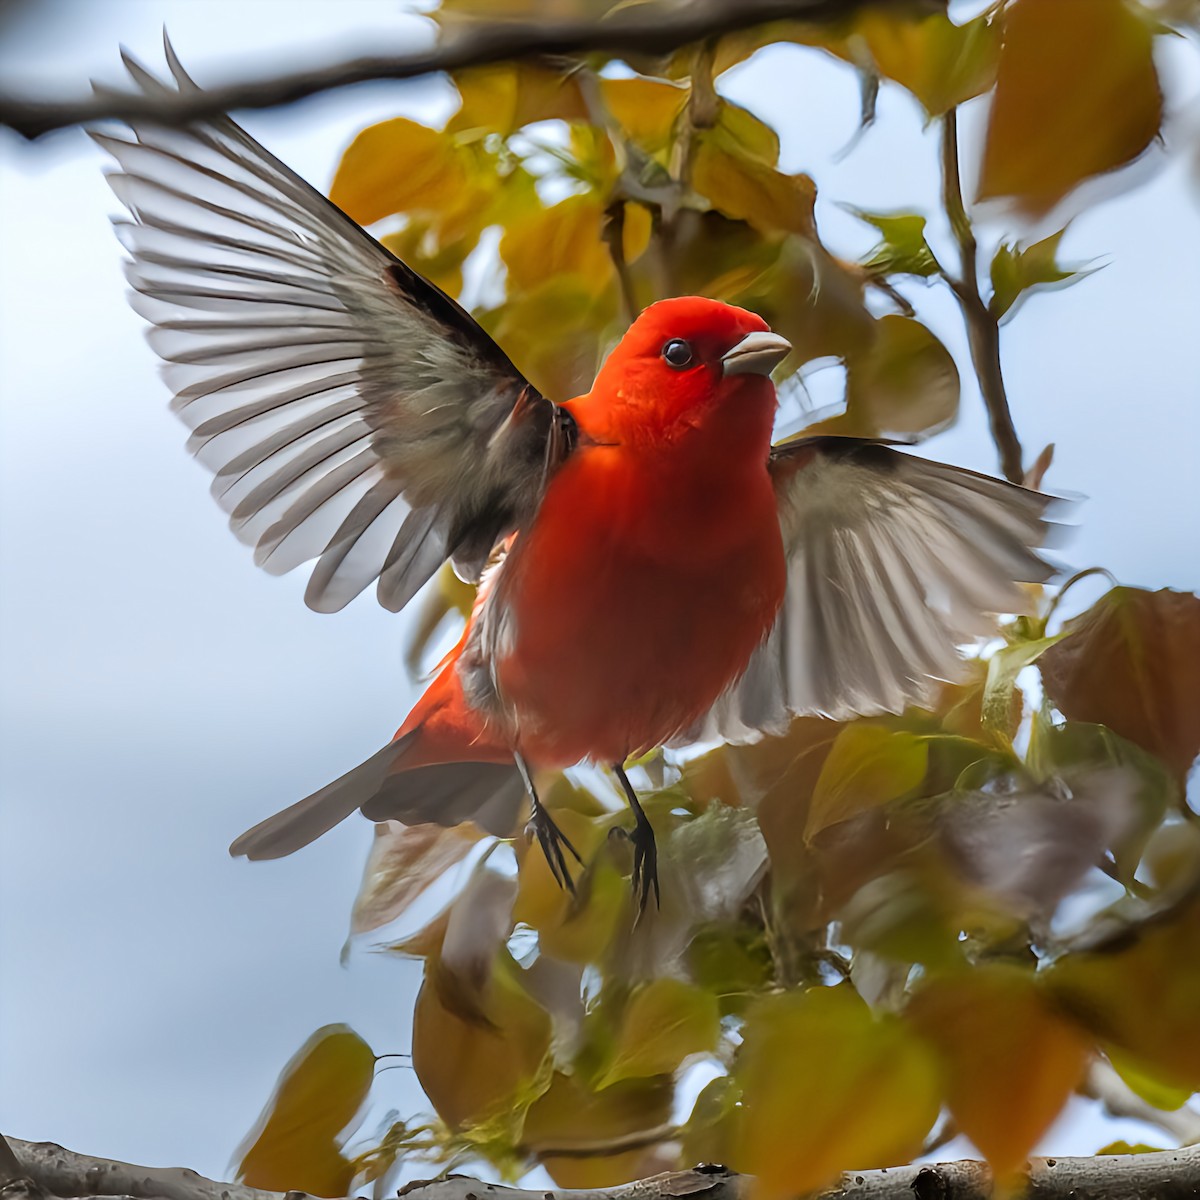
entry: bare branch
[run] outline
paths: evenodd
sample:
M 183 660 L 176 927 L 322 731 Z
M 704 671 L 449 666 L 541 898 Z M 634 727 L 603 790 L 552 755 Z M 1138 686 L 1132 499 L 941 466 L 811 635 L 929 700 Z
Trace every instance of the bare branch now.
M 977 242 L 963 202 L 959 165 L 956 110 L 952 107 L 943 118 L 942 142 L 943 203 L 960 252 L 961 274 L 958 279 L 946 277 L 959 301 L 966 325 L 971 355 L 989 417 L 992 436 L 999 452 L 1003 473 L 1011 482 L 1020 483 L 1024 480 L 1023 453 L 1008 403 L 1001 367 L 998 322 L 981 299 L 978 283 Z
M 560 20 L 475 22 L 455 28 L 429 50 L 401 56 L 370 55 L 316 69 L 289 72 L 200 91 L 164 96 L 106 94 L 71 100 L 44 100 L 0 94 L 0 123 L 32 139 L 56 129 L 108 119 L 136 120 L 174 126 L 236 110 L 265 108 L 289 103 L 318 93 L 369 80 L 399 80 L 501 62 L 590 53 L 663 55 L 689 44 L 780 19 L 828 20 L 842 17 L 865 0 L 697 0 L 682 6 L 662 0 L 658 3 L 623 7 L 601 20 Z M 934 10 L 944 8 L 944 0 L 878 0 Z
M 263 1191 L 235 1184 L 213 1182 L 186 1168 L 151 1168 L 79 1154 L 48 1142 L 34 1143 L 9 1137 L 8 1141 L 25 1175 L 55 1197 L 130 1197 L 134 1200 L 276 1200 L 283 1200 L 283 1194 Z M 288 1193 L 290 1200 L 305 1200 L 302 1193 Z
M 56 1198 L 97 1197 L 114 1200 L 310 1200 L 303 1192 L 278 1193 L 207 1180 L 191 1170 L 140 1167 L 76 1154 L 49 1143 L 31 1143 L 9 1139 L 26 1175 Z M 1038 1158 L 1029 1164 L 1027 1195 L 1037 1200 L 1103 1195 L 1106 1200 L 1193 1200 L 1200 1192 L 1200 1148 L 1191 1147 L 1175 1151 L 1090 1158 Z M 579 1190 L 516 1189 L 457 1175 L 406 1184 L 399 1194 L 409 1200 L 684 1200 L 746 1200 L 752 1181 L 721 1166 L 703 1165 L 694 1169 L 668 1173 L 611 1188 Z M 817 1200 L 989 1200 L 995 1195 L 986 1165 L 971 1160 L 948 1163 L 845 1173 L 838 1185 L 821 1193 Z
M 24 1174 L 24 1168 L 4 1136 L 0 1133 L 0 1188 L 6 1188 L 10 1184 L 22 1178 Z
M 1170 1111 L 1158 1109 L 1133 1092 L 1110 1064 L 1098 1058 L 1092 1062 L 1081 1090 L 1086 1095 L 1099 1101 L 1110 1116 L 1138 1120 L 1155 1126 L 1165 1132 L 1171 1140 L 1188 1146 L 1200 1143 L 1200 1113 L 1186 1106 Z

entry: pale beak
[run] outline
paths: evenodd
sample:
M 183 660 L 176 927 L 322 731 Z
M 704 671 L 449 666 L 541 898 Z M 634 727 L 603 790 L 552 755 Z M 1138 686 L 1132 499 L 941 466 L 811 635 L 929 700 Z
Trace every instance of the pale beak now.
M 791 345 L 784 337 L 772 332 L 754 332 L 747 335 L 727 352 L 722 359 L 723 376 L 747 374 L 769 375 L 791 350 Z

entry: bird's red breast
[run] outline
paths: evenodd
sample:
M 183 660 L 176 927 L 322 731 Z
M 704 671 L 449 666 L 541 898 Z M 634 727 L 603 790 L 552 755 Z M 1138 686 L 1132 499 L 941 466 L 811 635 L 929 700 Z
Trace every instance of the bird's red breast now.
M 465 654 L 478 642 L 469 630 L 455 659 L 418 710 L 437 700 L 440 707 L 412 716 L 406 728 L 423 722 L 430 738 L 453 743 L 467 724 L 474 757 L 502 756 L 506 744 L 540 767 L 562 767 L 586 758 L 612 763 L 671 739 L 707 711 L 767 634 L 782 602 L 786 575 L 773 483 L 766 468 L 776 400 L 770 380 L 761 374 L 724 375 L 721 357 L 749 333 L 767 331 L 763 320 L 740 309 L 693 298 L 663 303 L 647 311 L 609 358 L 589 393 L 565 405 L 579 425 L 580 445 L 551 481 L 536 517 L 519 535 L 471 620 L 491 629 L 481 646 L 495 701 L 477 706 L 486 729 L 470 729 L 471 697 L 461 698 Z M 677 333 L 687 344 L 691 362 L 673 367 L 663 349 Z

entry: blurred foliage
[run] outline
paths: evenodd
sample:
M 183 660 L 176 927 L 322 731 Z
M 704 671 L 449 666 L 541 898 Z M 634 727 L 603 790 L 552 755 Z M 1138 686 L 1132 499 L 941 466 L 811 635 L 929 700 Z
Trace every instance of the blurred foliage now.
M 921 1153 L 941 1115 L 968 1136 L 1001 1176 L 1017 1170 L 1076 1089 L 1093 1057 L 1105 1054 L 1135 1094 L 1165 1111 L 1200 1089 L 1200 825 L 1183 792 L 1200 744 L 1200 598 L 1116 586 L 1080 618 L 1053 621 L 1057 598 L 1034 591 L 1036 613 L 1009 623 L 932 710 L 844 723 L 799 718 L 784 735 L 683 757 L 652 755 L 635 773 L 659 841 L 662 906 L 634 922 L 624 804 L 598 777 L 543 777 L 540 795 L 583 858 L 575 896 L 558 889 L 535 842 L 498 843 L 474 828 L 379 826 L 350 926 L 425 964 L 412 1022 L 412 1066 L 437 1116 L 360 1131 L 357 1158 L 341 1144 L 367 1094 L 374 1057 L 348 1029 L 324 1029 L 292 1062 L 241 1164 L 241 1178 L 258 1186 L 343 1196 L 352 1178 L 380 1179 L 405 1155 L 441 1167 L 482 1159 L 509 1178 L 540 1162 L 561 1186 L 603 1186 L 704 1159 L 756 1174 L 764 1196 L 797 1195 L 846 1169 L 896 1164 Z M 854 8 L 828 25 L 781 22 L 619 68 L 599 57 L 488 67 L 456 76 L 462 105 L 441 130 L 398 118 L 364 129 L 343 156 L 331 197 L 416 268 L 467 302 L 537 387 L 560 400 L 582 391 L 637 309 L 666 294 L 699 292 L 758 310 L 795 345 L 779 382 L 833 357 L 846 366 L 845 409 L 816 428 L 860 435 L 927 436 L 956 419 L 960 375 L 951 354 L 894 289 L 907 278 L 955 285 L 926 236 L 931 213 L 857 213 L 880 237 L 861 262 L 838 257 L 819 237 L 814 178 L 782 168 L 776 131 L 719 93 L 718 75 L 769 43 L 788 41 L 842 58 L 864 77 L 864 122 L 880 82 L 908 90 L 931 122 L 971 98 L 991 93 L 977 194 L 1042 219 L 1081 183 L 1129 164 L 1157 136 L 1163 105 L 1151 44 L 1195 7 L 1116 0 L 1009 0 L 961 24 L 927 7 Z M 991 255 L 987 320 L 1010 318 L 1026 293 L 1080 279 L 1085 271 L 1058 263 L 1061 230 L 1031 243 L 1001 239 Z M 471 591 L 446 572 L 419 610 L 408 664 L 416 671 L 470 607 Z M 602 16 L 601 0 L 509 1 L 505 12 Z M 446 0 L 437 20 L 495 19 L 498 5 Z

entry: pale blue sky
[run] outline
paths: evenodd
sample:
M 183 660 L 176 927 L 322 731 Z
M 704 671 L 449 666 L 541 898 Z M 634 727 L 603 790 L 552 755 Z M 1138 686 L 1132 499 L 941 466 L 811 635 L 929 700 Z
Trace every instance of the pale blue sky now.
M 302 577 L 267 578 L 225 528 L 200 468 L 189 462 L 138 318 L 125 306 L 119 247 L 107 224 L 117 205 L 101 178 L 102 155 L 76 131 L 30 146 L 0 134 L 0 647 L 3 651 L 0 803 L 6 866 L 0 877 L 0 1130 L 134 1161 L 186 1164 L 220 1176 L 288 1057 L 319 1024 L 348 1021 L 380 1052 L 405 1050 L 417 966 L 361 952 L 346 970 L 337 961 L 371 828 L 352 820 L 303 853 L 277 863 L 231 862 L 224 848 L 248 824 L 339 774 L 391 735 L 414 695 L 401 663 L 404 623 L 363 599 L 335 618 L 305 609 Z M 1047 486 L 1089 496 L 1067 557 L 1078 567 L 1102 562 L 1128 583 L 1200 589 L 1198 226 L 1196 175 L 1181 161 L 1163 164 L 1142 187 L 1081 216 L 1063 242 L 1065 258 L 1105 260 L 1107 267 L 1069 293 L 1033 299 L 1004 333 L 1005 364 L 1016 420 L 1031 455 L 1052 439 L 1060 449 Z M 115 78 L 119 41 L 156 65 L 163 23 L 198 79 L 410 42 L 422 31 L 387 0 L 108 0 L 107 4 L 41 0 L 36 21 L 8 29 L 0 48 L 5 88 L 77 89 L 90 74 Z M 878 126 L 844 162 L 831 161 L 853 132 L 859 99 L 853 74 L 812 51 L 774 50 L 726 78 L 726 92 L 780 125 L 787 168 L 812 170 L 823 189 L 819 216 L 830 243 L 847 254 L 866 249 L 871 235 L 833 202 L 873 209 L 936 207 L 936 145 L 908 97 L 885 86 Z M 243 121 L 254 135 L 321 188 L 327 185 L 338 154 L 358 127 L 399 112 L 434 121 L 450 110 L 452 89 L 437 82 L 364 86 Z M 959 425 L 930 444 L 928 454 L 990 470 L 995 458 L 969 374 Z M 1184 129 L 1198 138 L 1196 47 L 1168 47 Z M 966 366 L 959 316 L 946 295 L 916 287 L 913 300 Z M 1090 1152 L 1101 1136 L 1082 1105 L 1046 1142 L 1053 1153 Z M 393 1070 L 381 1077 L 384 1104 L 411 1113 L 421 1102 L 410 1074 Z

